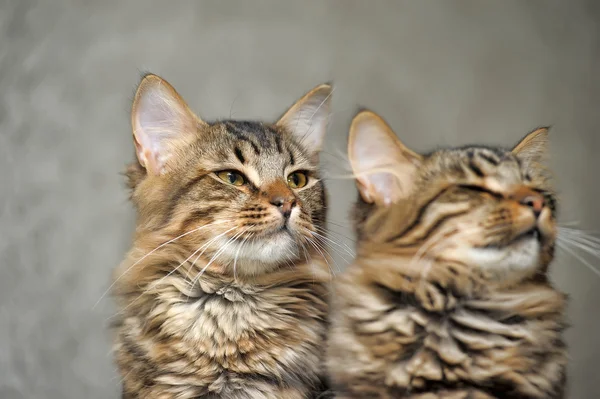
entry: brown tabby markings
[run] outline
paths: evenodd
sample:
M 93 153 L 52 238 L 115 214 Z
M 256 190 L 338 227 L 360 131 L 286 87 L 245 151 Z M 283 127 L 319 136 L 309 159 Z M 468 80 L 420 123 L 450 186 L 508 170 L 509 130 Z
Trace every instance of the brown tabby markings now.
M 541 129 L 529 135 L 512 151 L 480 147 L 441 150 L 425 156 L 415 154 L 402 145 L 381 118 L 365 110 L 355 118 L 351 129 L 350 156 L 361 196 L 355 208 L 358 239 L 356 260 L 336 282 L 327 363 L 333 386 L 340 398 L 395 398 L 432 399 L 501 398 L 556 399 L 564 397 L 567 354 L 563 338 L 566 297 L 551 286 L 545 273 L 553 256 L 556 233 L 554 196 L 547 171 L 541 164 L 547 130 Z M 378 171 L 369 176 L 367 169 Z
M 323 233 L 325 214 L 325 191 L 319 176 L 317 155 L 324 132 L 331 89 L 326 84 L 311 91 L 275 124 L 229 121 L 209 124 L 198 119 L 169 84 L 157 76 L 149 75 L 140 83 L 132 116 L 138 162 L 129 166 L 127 174 L 138 216 L 133 248 L 115 273 L 114 293 L 119 307 L 114 349 L 123 384 L 123 398 L 308 398 L 320 393 L 327 301 L 327 285 L 330 275 L 315 232 Z M 307 176 L 307 185 L 296 189 L 285 178 L 299 171 Z M 243 177 L 225 174 L 219 177 L 220 171 L 233 171 Z

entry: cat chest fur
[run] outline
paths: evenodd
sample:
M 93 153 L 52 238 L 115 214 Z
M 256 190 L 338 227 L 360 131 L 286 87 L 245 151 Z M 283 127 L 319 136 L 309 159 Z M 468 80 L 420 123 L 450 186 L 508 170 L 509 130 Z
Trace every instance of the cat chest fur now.
M 325 330 L 324 324 L 326 308 L 319 291 L 324 288 L 319 284 L 303 283 L 263 288 L 230 284 L 217 284 L 207 279 L 192 296 L 184 296 L 178 291 L 161 291 L 144 316 L 131 316 L 123 320 L 117 352 L 121 359 L 128 359 L 132 369 L 142 368 L 143 379 L 149 379 L 155 388 L 177 393 L 185 397 L 213 394 L 217 397 L 278 397 L 274 393 L 286 389 L 295 392 L 304 394 L 318 383 Z M 141 366 L 150 363 L 151 367 Z
M 475 392 L 485 394 L 490 386 L 503 386 L 517 398 L 539 398 L 558 397 L 566 366 L 566 349 L 561 337 L 565 324 L 561 315 L 565 302 L 564 296 L 545 286 L 531 287 L 522 291 L 489 293 L 486 297 L 459 297 L 427 282 L 417 285 L 416 293 L 396 291 L 379 284 L 364 286 L 358 291 L 351 281 L 341 281 L 337 290 L 346 311 L 334 320 L 333 333 L 339 339 L 330 343 L 330 349 L 338 363 L 345 358 L 357 366 L 347 369 L 337 383 L 343 388 L 343 380 L 353 381 L 354 394 L 366 395 L 378 391 L 418 397 L 419 393 L 443 390 L 453 394 Z

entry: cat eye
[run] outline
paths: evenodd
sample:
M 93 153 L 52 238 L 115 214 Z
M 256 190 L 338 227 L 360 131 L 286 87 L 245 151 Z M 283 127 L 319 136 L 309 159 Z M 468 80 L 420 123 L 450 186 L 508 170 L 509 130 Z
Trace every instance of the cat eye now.
M 295 189 L 301 188 L 307 185 L 308 179 L 306 172 L 302 172 L 298 171 L 300 172 L 294 172 L 290 174 L 287 178 L 287 182 L 289 187 Z
M 223 181 L 229 184 L 236 186 L 240 186 L 246 183 L 246 179 L 245 178 L 241 173 L 235 171 L 229 170 L 225 170 L 227 171 L 221 171 L 216 173 L 217 176 Z

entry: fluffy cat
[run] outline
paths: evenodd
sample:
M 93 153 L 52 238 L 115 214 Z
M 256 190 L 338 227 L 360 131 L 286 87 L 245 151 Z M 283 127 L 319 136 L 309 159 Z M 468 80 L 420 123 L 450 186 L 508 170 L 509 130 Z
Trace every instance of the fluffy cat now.
M 123 398 L 220 398 L 237 399 L 276 398 L 303 399 L 318 395 L 322 377 L 329 271 L 320 239 L 325 223 L 326 193 L 318 171 L 318 155 L 326 129 L 332 89 L 329 85 L 317 86 L 294 105 L 275 123 L 236 121 L 204 122 L 193 113 L 172 86 L 156 75 L 146 75 L 137 89 L 132 110 L 132 125 L 137 161 L 128 167 L 127 174 L 132 200 L 138 213 L 133 248 L 114 274 L 114 292 L 118 305 L 114 350 L 123 385 Z
M 541 128 L 529 134 L 511 150 L 479 146 L 437 150 L 424 156 L 405 148 L 382 118 L 369 111 L 362 111 L 352 121 L 349 142 L 349 157 L 360 195 L 354 210 L 357 238 L 356 260 L 334 284 L 331 330 L 328 342 L 327 367 L 338 398 L 487 399 L 556 399 L 564 397 L 567 353 L 563 338 L 566 297 L 552 287 L 547 275 L 548 267 L 553 257 L 556 234 L 556 201 L 549 174 L 543 162 L 547 151 L 547 128 Z

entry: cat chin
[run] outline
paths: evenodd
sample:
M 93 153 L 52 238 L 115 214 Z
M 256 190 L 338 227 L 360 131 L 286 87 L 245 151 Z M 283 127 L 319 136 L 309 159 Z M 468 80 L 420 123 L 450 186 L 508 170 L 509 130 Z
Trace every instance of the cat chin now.
M 230 242 L 226 238 L 222 239 L 218 246 L 225 247 L 220 257 L 224 263 L 235 264 L 237 274 L 256 275 L 273 269 L 281 264 L 291 260 L 298 256 L 299 249 L 296 241 L 289 233 L 284 232 L 263 238 L 245 241 L 241 239 Z
M 540 252 L 541 246 L 538 240 L 532 237 L 502 248 L 470 248 L 465 251 L 464 258 L 468 263 L 481 269 L 485 276 L 498 280 L 504 280 L 531 274 L 538 268 L 540 257 Z

